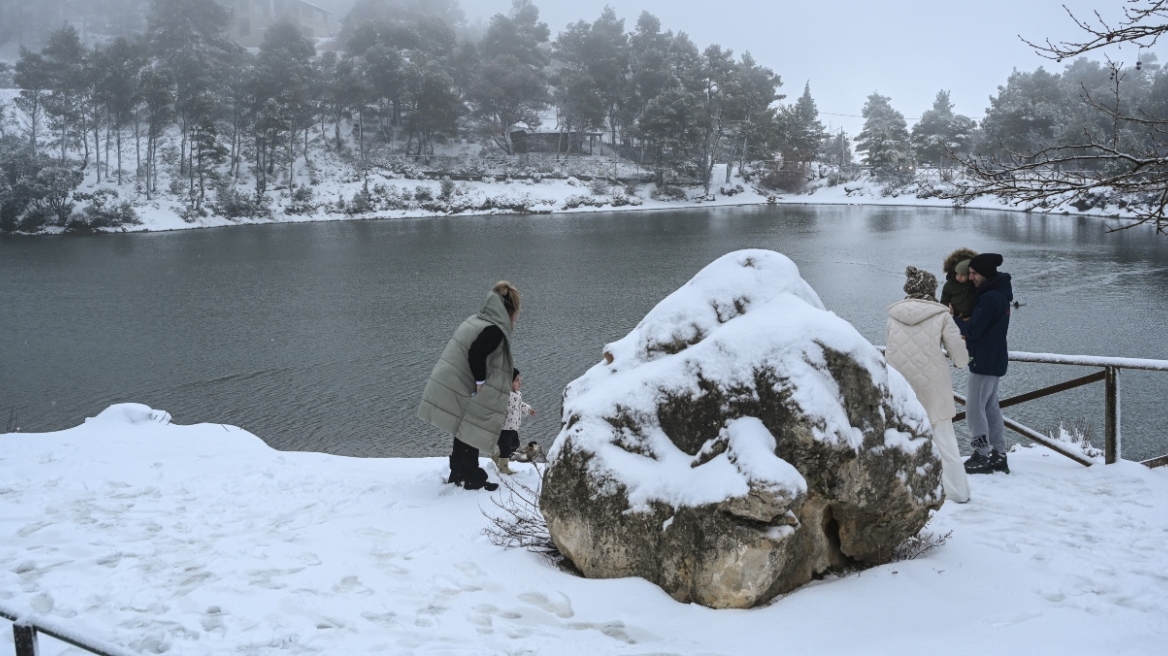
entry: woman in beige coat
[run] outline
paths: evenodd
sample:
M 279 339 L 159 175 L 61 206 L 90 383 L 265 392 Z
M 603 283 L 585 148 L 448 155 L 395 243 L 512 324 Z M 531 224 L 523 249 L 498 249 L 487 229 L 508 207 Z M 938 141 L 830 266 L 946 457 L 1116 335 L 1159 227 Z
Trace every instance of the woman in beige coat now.
M 906 270 L 907 280 L 903 288 L 908 297 L 889 306 L 886 342 L 886 361 L 907 379 L 927 412 L 932 426 L 934 443 L 941 456 L 943 465 L 942 482 L 947 497 L 959 503 L 967 502 L 970 497 L 969 483 L 961 459 L 952 423 L 956 411 L 953 395 L 952 377 L 947 359 L 959 368 L 965 367 L 968 360 L 967 349 L 948 308 L 935 301 L 937 281 L 933 274 L 909 266 Z

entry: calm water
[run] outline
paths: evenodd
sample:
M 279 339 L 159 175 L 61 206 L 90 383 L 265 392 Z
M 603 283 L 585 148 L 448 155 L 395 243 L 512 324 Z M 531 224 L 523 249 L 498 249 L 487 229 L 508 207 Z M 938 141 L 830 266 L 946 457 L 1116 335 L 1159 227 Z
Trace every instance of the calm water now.
M 1141 231 L 1106 234 L 1100 222 L 1072 217 L 1031 217 L 1014 213 L 851 207 L 768 207 L 758 208 L 532 217 L 476 217 L 259 226 L 168 233 L 0 240 L 0 432 L 11 414 L 25 433 L 73 427 L 113 403 L 132 401 L 169 411 L 177 423 L 218 422 L 242 426 L 278 449 L 313 450 L 355 456 L 417 456 L 445 454 L 449 440 L 413 418 L 416 404 L 433 362 L 458 322 L 476 310 L 490 284 L 507 277 L 525 293 L 524 312 L 514 339 L 517 364 L 524 372 L 525 396 L 541 413 L 521 433 L 548 445 L 557 432 L 562 388 L 599 359 L 603 345 L 626 334 L 649 309 L 717 256 L 744 247 L 772 248 L 791 257 L 828 306 L 876 344 L 883 343 L 884 307 L 902 297 L 903 267 L 910 263 L 939 273 L 942 258 L 957 245 L 1003 253 L 1022 307 L 1014 312 L 1010 339 L 1014 350 L 1168 359 L 1168 238 Z M 1124 372 L 1123 408 L 1125 456 L 1139 459 L 1168 452 L 1168 373 Z M 1090 422 L 1101 445 L 1102 383 L 1013 409 L 1008 415 L 1043 431 L 1061 420 Z M 1088 369 L 1014 363 L 1002 386 L 1005 396 L 1089 373 Z

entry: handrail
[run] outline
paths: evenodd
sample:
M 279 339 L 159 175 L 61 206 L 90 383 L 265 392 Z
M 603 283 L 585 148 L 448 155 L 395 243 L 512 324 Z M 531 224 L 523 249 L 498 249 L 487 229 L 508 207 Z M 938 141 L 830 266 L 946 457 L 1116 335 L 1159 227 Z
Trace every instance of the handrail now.
M 39 652 L 37 642 L 38 633 L 42 633 L 56 639 L 99 656 L 141 656 L 138 652 L 132 651 L 117 645 L 96 639 L 84 637 L 51 620 L 32 613 L 21 613 L 0 603 L 0 617 L 13 622 L 13 633 L 16 656 L 37 656 Z
M 1120 384 L 1120 371 L 1126 369 L 1156 371 L 1168 371 L 1168 360 L 1009 351 L 1008 356 L 1009 361 L 1017 362 L 1095 367 L 1102 367 L 1102 370 L 1093 374 L 1007 399 L 1001 402 L 1000 406 L 1005 407 L 1101 380 L 1105 381 L 1105 410 L 1104 463 L 1113 464 L 1122 459 Z M 1091 464 L 1088 460 L 1057 445 L 1037 431 L 1007 419 L 1006 426 L 1019 433 L 1085 465 Z M 1168 454 L 1145 460 L 1140 463 L 1151 468 L 1168 465 Z M 954 391 L 954 398 L 964 404 L 965 398 Z M 959 413 L 953 421 L 961 420 L 966 413 Z M 876 346 L 883 354 L 886 349 L 882 346 Z
M 1162 371 L 1168 371 L 1168 360 L 1080 355 L 1068 355 L 1048 353 L 1037 353 L 1014 351 L 1008 351 L 1009 361 L 1069 365 L 1107 367 L 1122 369 L 1132 369 Z

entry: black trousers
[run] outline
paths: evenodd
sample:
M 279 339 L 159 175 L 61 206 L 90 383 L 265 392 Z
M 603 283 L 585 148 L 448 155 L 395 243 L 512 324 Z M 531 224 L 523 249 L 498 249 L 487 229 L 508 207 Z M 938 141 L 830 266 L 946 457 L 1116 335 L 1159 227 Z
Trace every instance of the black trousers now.
M 482 488 L 489 478 L 487 472 L 478 465 L 479 450 L 462 442 L 454 437 L 452 451 L 449 460 L 451 473 L 448 482 L 462 485 L 467 489 L 477 489 Z
M 500 452 L 500 457 L 505 458 L 510 458 L 520 446 L 518 431 L 512 430 L 502 430 L 498 440 L 498 445 Z

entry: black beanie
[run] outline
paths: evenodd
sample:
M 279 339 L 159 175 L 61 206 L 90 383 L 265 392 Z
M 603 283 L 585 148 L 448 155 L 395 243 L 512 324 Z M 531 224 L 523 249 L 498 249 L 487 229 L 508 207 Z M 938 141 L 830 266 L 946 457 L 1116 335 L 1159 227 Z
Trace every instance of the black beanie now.
M 1003 259 L 1002 255 L 994 253 L 981 253 L 970 260 L 969 268 L 975 271 L 985 278 L 991 278 L 997 275 L 997 267 L 1003 263 Z

